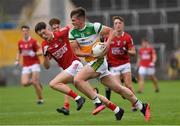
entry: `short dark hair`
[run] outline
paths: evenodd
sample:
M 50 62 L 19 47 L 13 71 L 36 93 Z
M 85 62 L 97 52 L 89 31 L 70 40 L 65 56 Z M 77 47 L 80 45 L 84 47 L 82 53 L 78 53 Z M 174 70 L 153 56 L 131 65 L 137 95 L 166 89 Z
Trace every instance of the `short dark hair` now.
M 72 16 L 76 15 L 78 17 L 84 17 L 85 19 L 86 15 L 86 11 L 83 7 L 79 7 L 71 11 L 71 14 L 70 15 L 72 19 Z
M 52 18 L 51 20 L 50 18 L 49 25 L 52 26 L 54 24 L 59 24 L 60 26 L 61 21 L 57 18 Z
M 113 16 L 112 20 L 113 22 L 117 19 L 118 19 L 123 22 L 124 22 L 124 18 L 123 18 L 119 16 Z
M 141 41 L 148 42 L 149 43 L 148 39 L 145 37 L 141 39 Z
M 30 27 L 26 25 L 22 25 L 21 28 L 21 29 L 25 28 L 26 29 L 30 29 Z
M 46 23 L 44 22 L 40 22 L 36 24 L 35 26 L 35 30 L 36 34 L 37 32 L 43 30 L 41 29 L 46 29 Z

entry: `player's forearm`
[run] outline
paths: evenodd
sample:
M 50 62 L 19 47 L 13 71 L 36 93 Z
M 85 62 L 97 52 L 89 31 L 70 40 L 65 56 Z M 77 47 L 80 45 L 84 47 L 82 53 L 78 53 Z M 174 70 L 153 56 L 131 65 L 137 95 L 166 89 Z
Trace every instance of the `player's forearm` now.
M 157 56 L 155 55 L 153 55 L 152 60 L 152 61 L 154 64 L 157 60 Z
M 106 42 L 107 47 L 109 47 L 110 44 L 115 35 L 112 29 L 110 29 L 108 38 Z
M 50 67 L 50 62 L 48 58 L 49 57 L 44 57 L 43 66 L 46 68 L 44 69 L 49 69 Z
M 134 56 L 136 55 L 136 51 L 134 50 L 129 50 L 127 51 L 129 55 Z
M 41 56 L 43 54 L 41 49 L 39 49 L 36 53 L 37 56 Z
M 19 61 L 20 61 L 21 55 L 22 54 L 18 53 L 16 55 L 16 59 L 14 60 Z
M 79 51 L 75 51 L 75 54 L 79 57 L 85 57 L 92 56 L 92 54 L 90 53 L 84 53 Z
M 140 64 L 140 59 L 138 57 L 136 65 L 139 66 Z

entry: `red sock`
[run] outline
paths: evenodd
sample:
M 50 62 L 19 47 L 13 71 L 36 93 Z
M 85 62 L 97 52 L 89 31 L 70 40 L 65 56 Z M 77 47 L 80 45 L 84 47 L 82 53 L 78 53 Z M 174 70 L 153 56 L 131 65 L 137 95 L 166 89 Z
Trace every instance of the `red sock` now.
M 70 91 L 67 95 L 71 96 L 74 100 L 78 95 L 74 92 L 75 91 L 70 90 Z
M 64 103 L 64 108 L 68 109 L 69 111 L 70 104 L 67 102 Z
M 107 107 L 113 111 L 116 109 L 117 105 L 113 104 L 115 103 L 110 102 Z

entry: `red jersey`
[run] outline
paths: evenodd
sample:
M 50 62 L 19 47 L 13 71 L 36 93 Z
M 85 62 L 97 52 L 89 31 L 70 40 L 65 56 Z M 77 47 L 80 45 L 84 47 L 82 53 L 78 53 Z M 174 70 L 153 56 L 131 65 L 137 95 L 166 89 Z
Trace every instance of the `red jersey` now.
M 116 36 L 113 38 L 111 43 L 110 46 L 108 53 L 107 52 L 108 63 L 110 67 L 114 67 L 125 64 L 130 62 L 130 57 L 126 51 L 127 50 L 133 47 L 134 47 L 132 38 L 128 33 L 124 32 L 123 33 L 121 36 Z
M 140 48 L 138 54 L 139 54 L 140 64 L 138 65 L 145 67 L 151 67 L 151 64 L 153 59 L 153 55 L 157 54 L 156 53 L 155 50 L 151 47 L 147 47 L 149 48 Z
M 36 40 L 35 40 L 31 38 L 30 37 L 28 41 L 20 40 L 18 43 L 18 49 L 20 53 L 23 57 L 23 66 L 30 66 L 34 64 L 39 64 L 40 62 L 38 56 L 34 55 L 36 56 L 30 56 L 29 53 L 30 51 L 37 52 L 39 48 L 39 47 Z
M 47 54 L 51 56 L 58 64 L 58 65 L 64 69 L 68 68 L 72 63 L 75 60 L 79 60 L 79 59 L 75 54 L 72 48 L 71 47 L 68 37 L 69 28 L 67 27 L 63 27 L 65 28 L 61 28 L 60 31 L 54 32 L 53 33 L 54 37 L 53 35 L 53 40 L 51 42 L 45 41 L 42 42 L 42 47 L 44 56 L 46 54 Z

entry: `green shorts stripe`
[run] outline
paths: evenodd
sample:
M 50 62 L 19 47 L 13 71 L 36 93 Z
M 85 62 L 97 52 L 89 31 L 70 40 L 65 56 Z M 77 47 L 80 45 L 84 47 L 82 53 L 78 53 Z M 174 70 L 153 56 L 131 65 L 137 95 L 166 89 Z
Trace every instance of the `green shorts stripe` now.
M 99 59 L 92 64 L 91 66 L 95 71 L 103 64 L 104 60 L 104 58 L 101 58 Z

